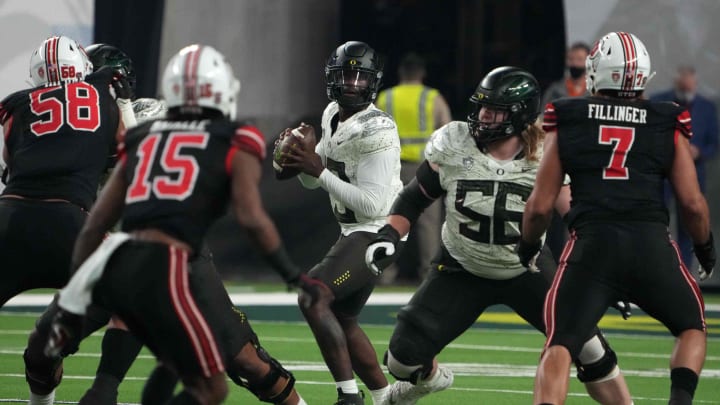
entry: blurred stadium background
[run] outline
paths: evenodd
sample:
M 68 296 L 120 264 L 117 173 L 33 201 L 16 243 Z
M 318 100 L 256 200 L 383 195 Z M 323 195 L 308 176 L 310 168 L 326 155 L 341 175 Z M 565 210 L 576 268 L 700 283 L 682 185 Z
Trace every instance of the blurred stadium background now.
M 65 34 L 84 44 L 103 41 L 124 49 L 134 60 L 138 74 L 139 96 L 157 97 L 158 78 L 169 57 L 184 45 L 197 42 L 212 45 L 228 56 L 243 85 L 238 104 L 239 116 L 253 120 L 266 134 L 269 147 L 279 130 L 303 120 L 316 124 L 326 103 L 323 65 L 329 52 L 344 40 L 365 40 L 384 55 L 386 62 L 384 87 L 395 85 L 397 61 L 406 51 L 415 51 L 428 58 L 428 84 L 439 89 L 450 104 L 455 119 L 464 119 L 468 96 L 480 78 L 494 66 L 508 64 L 524 67 L 534 73 L 544 86 L 563 76 L 565 46 L 574 41 L 591 42 L 605 32 L 616 30 L 633 31 L 648 47 L 657 75 L 648 87 L 650 93 L 669 87 L 678 63 L 690 63 L 697 66 L 701 92 L 717 102 L 720 97 L 720 57 L 716 41 L 720 36 L 720 2 L 713 0 L 605 0 L 601 1 L 567 0 L 219 0 L 208 2 L 189 0 L 126 0 L 121 2 L 84 0 L 39 0 L 27 2 L 0 0 L 0 33 L 5 57 L 0 62 L 0 92 L 3 96 L 26 86 L 30 51 L 49 35 Z M 274 180 L 269 159 L 262 187 L 265 204 L 278 224 L 293 258 L 308 268 L 324 254 L 339 233 L 324 192 L 303 191 L 296 182 L 279 183 Z M 208 238 L 223 277 L 236 280 L 277 280 L 231 220 L 222 220 Z M 720 233 L 720 161 L 716 158 L 708 167 L 708 196 L 716 234 Z M 703 286 L 720 288 L 720 275 Z

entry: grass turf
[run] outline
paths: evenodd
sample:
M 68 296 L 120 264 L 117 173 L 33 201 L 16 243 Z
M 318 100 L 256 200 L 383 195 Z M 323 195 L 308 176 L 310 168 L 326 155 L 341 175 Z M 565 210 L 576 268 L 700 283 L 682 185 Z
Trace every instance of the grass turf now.
M 528 329 L 493 329 L 479 326 L 468 331 L 447 348 L 438 359 L 455 370 L 455 383 L 451 389 L 431 396 L 420 402 L 426 404 L 526 404 L 531 401 L 533 376 L 543 340 L 540 334 Z M 255 322 L 254 327 L 268 351 L 293 371 L 298 381 L 298 390 L 309 404 L 332 404 L 336 397 L 334 386 L 309 329 L 303 323 L 281 323 Z M 608 338 L 617 352 L 636 404 L 653 403 L 667 403 L 669 384 L 667 365 L 673 341 L 668 335 L 635 334 L 631 329 L 620 333 L 608 334 Z M 23 374 L 22 351 L 36 315 L 0 313 L 0 403 L 22 403 L 27 400 L 27 388 Z M 97 333 L 83 342 L 80 353 L 66 360 L 64 381 L 57 391 L 56 401 L 74 403 L 90 385 L 99 357 L 101 334 Z M 708 345 L 708 358 L 695 399 L 698 404 L 720 404 L 720 338 L 713 332 Z M 126 380 L 120 387 L 119 401 L 125 403 L 137 403 L 145 380 L 155 362 L 150 353 L 144 351 L 129 372 Z M 392 330 L 392 326 L 366 326 L 366 330 L 379 353 L 384 352 Z M 583 387 L 573 377 L 568 404 L 592 404 Z M 226 404 L 257 403 L 256 399 L 242 389 L 230 384 L 231 392 Z

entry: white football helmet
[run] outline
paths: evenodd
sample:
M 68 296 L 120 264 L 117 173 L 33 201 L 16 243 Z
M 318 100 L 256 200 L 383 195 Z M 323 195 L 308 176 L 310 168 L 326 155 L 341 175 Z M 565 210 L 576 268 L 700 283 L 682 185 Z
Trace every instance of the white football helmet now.
M 88 74 L 92 73 L 93 67 L 84 49 L 74 40 L 65 36 L 54 36 L 45 40 L 33 53 L 30 60 L 30 75 L 32 82 L 35 86 L 57 86 L 62 82 L 66 82 L 83 80 Z
M 226 117 L 234 120 L 236 116 L 236 97 L 240 89 L 240 83 L 235 77 L 231 67 L 224 56 L 211 46 L 195 44 L 181 49 L 169 62 L 164 72 L 162 80 L 162 91 L 168 109 L 178 107 L 188 108 L 201 107 L 218 110 Z
M 586 60 L 586 67 L 587 71 L 586 84 L 588 91 L 593 94 L 601 90 L 609 90 L 619 97 L 637 97 L 645 88 L 650 79 L 654 76 L 655 72 L 651 72 L 651 61 L 645 45 L 633 33 L 619 32 L 610 32 L 596 42 Z

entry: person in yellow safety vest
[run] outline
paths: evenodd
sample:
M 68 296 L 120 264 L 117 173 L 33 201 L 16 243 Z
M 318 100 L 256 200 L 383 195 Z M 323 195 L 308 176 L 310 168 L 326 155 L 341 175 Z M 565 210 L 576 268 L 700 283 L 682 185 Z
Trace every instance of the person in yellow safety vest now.
M 408 53 L 402 57 L 398 70 L 399 84 L 381 92 L 376 101 L 376 106 L 391 115 L 396 122 L 401 144 L 401 179 L 405 185 L 413 179 L 419 166 L 424 160 L 424 152 L 425 146 L 431 135 L 436 130 L 451 121 L 451 115 L 449 106 L 438 90 L 424 85 L 423 80 L 426 74 L 425 61 L 416 53 Z M 418 261 L 416 271 L 398 277 L 410 279 L 423 276 L 429 268 L 432 259 L 440 247 L 440 230 L 442 222 L 442 210 L 441 203 L 437 201 L 423 213 L 415 225 L 413 232 L 416 244 L 408 243 L 398 262 L 403 263 Z M 398 270 L 386 269 L 383 281 L 389 281 Z

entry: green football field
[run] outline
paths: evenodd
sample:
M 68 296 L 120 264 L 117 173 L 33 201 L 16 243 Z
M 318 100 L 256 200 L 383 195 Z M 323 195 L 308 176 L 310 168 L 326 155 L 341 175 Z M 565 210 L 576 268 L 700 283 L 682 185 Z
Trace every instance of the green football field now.
M 477 327 L 471 329 L 449 346 L 440 356 L 440 361 L 450 366 L 455 374 L 455 383 L 449 390 L 436 394 L 420 402 L 427 404 L 527 404 L 531 402 L 533 378 L 543 339 L 540 334 L 523 326 L 521 320 L 506 310 L 497 309 L 482 316 Z M 601 324 L 618 355 L 636 404 L 667 403 L 669 384 L 667 365 L 673 342 L 671 337 L 661 332 L 663 327 L 643 314 L 637 314 L 629 321 L 623 321 L 618 315 L 608 314 Z M 295 374 L 299 391 L 309 404 L 332 404 L 336 398 L 334 385 L 307 326 L 300 322 L 279 322 L 257 321 L 252 323 L 265 348 Z M 27 387 L 24 380 L 22 354 L 27 335 L 34 322 L 36 314 L 0 312 L 0 403 L 24 403 L 27 399 Z M 56 403 L 75 403 L 90 384 L 99 358 L 101 334 L 97 333 L 82 343 L 80 352 L 66 361 L 64 381 L 57 391 Z M 706 364 L 695 399 L 697 404 L 720 404 L 720 313 L 709 313 L 710 334 Z M 144 351 L 129 372 L 128 377 L 121 387 L 119 401 L 125 403 L 138 403 L 142 386 L 155 361 L 148 352 Z M 392 329 L 391 324 L 367 326 L 366 330 L 380 355 L 386 348 Z M 593 403 L 585 393 L 582 386 L 573 377 L 567 404 L 588 404 Z M 259 403 L 242 389 L 231 384 L 231 392 L 226 404 Z M 285 312 L 289 309 L 277 308 L 273 311 Z M 368 397 L 365 403 L 372 404 Z

